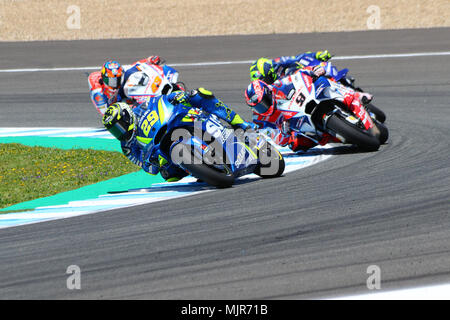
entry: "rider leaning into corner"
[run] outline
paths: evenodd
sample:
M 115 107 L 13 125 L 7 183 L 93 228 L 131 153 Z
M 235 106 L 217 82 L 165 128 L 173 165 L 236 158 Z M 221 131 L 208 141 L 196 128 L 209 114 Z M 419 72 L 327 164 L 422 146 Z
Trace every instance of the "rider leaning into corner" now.
M 298 70 L 303 69 L 311 71 L 315 69 L 323 69 L 322 73 L 326 76 L 330 76 L 331 71 L 327 62 L 333 56 L 326 50 L 322 51 L 302 53 L 296 56 L 282 56 L 274 59 L 262 58 L 257 59 L 250 67 L 250 75 L 251 81 L 258 80 L 263 80 L 266 84 L 270 84 L 283 77 L 292 74 Z M 309 66 L 317 60 L 321 61 L 320 65 L 316 66 Z
M 141 119 L 145 119 L 152 110 L 152 108 L 148 108 L 148 104 L 157 102 L 162 96 L 151 98 L 146 102 L 132 109 L 127 103 L 121 102 L 114 103 L 108 107 L 103 117 L 103 124 L 109 132 L 115 136 L 121 143 L 122 151 L 127 158 L 135 164 L 141 167 L 148 173 L 154 175 L 160 173 L 163 178 L 169 182 L 176 182 L 189 174 L 175 165 L 159 150 L 154 151 L 148 160 L 145 156 L 145 144 L 141 138 L 145 139 L 146 135 L 143 133 Z M 200 109 L 216 116 L 225 121 L 235 128 L 239 128 L 245 130 L 257 127 L 252 123 L 246 122 L 237 114 L 209 91 L 203 88 L 199 88 L 188 93 L 181 91 L 175 91 L 167 95 L 170 102 L 174 105 L 191 107 Z
M 95 71 L 89 75 L 88 79 L 90 90 L 90 97 L 94 105 L 103 116 L 108 106 L 116 102 L 124 101 L 131 103 L 130 97 L 128 97 L 124 89 L 124 85 L 130 77 L 134 74 L 141 72 L 137 66 L 137 64 L 145 64 L 153 67 L 160 68 L 161 60 L 160 56 L 149 56 L 149 57 L 135 62 L 126 70 L 119 62 L 112 60 L 106 61 L 103 65 L 100 71 Z
M 277 108 L 277 102 L 280 100 L 289 100 L 295 91 L 291 76 L 287 76 L 268 84 L 261 80 L 255 80 L 251 82 L 245 92 L 245 96 L 247 104 L 253 112 L 253 122 L 261 129 L 266 129 L 276 144 L 283 146 L 289 146 L 294 152 L 301 151 L 305 151 L 317 145 L 309 139 L 298 135 L 289 128 L 289 122 L 284 120 L 283 114 Z M 342 86 L 344 94 L 343 104 L 348 107 L 350 111 L 359 110 L 361 104 L 366 104 L 370 102 L 372 96 L 370 94 L 357 92 L 349 88 Z M 299 72 L 305 73 L 312 83 L 326 74 L 324 68 L 314 68 L 314 70 L 302 69 Z M 319 144 L 324 145 L 330 142 L 333 142 L 335 138 L 329 134 L 325 134 Z

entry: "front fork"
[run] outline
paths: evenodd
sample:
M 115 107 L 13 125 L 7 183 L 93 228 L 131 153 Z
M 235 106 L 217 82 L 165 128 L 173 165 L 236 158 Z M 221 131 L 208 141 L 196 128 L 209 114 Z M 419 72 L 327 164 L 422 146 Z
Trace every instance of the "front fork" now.
M 346 95 L 353 96 L 353 101 L 348 103 L 352 106 L 346 106 L 347 108 L 357 119 L 350 116 L 345 117 L 347 121 L 355 124 L 358 122 L 358 118 L 361 121 L 365 130 L 369 130 L 374 127 L 374 123 L 369 113 L 366 109 L 364 105 L 359 101 L 355 104 L 352 102 L 356 99 L 360 100 L 354 96 L 358 94 L 355 89 L 346 87 L 343 84 L 335 83 L 330 86 L 335 88 L 331 89 L 337 94 L 334 98 L 341 100 L 337 97 L 340 95 L 345 99 Z

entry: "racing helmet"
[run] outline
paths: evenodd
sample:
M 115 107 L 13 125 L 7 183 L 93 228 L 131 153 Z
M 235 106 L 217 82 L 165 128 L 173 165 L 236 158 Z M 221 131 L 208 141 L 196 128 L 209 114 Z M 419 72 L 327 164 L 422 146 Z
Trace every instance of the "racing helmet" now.
M 246 101 L 252 110 L 258 114 L 265 116 L 270 116 L 274 110 L 274 106 L 271 88 L 264 82 L 260 80 L 256 80 L 251 82 L 245 92 Z
M 104 63 L 101 70 L 101 74 L 103 83 L 109 87 L 113 89 L 116 89 L 120 87 L 122 80 L 124 72 L 123 68 L 118 62 L 113 60 L 109 60 Z
M 274 68 L 272 61 L 266 58 L 260 58 L 257 60 L 251 65 L 250 70 L 250 75 L 251 81 L 258 80 L 262 80 L 265 82 L 270 84 L 277 80 L 277 75 Z
M 102 119 L 102 123 L 109 132 L 120 141 L 129 141 L 134 135 L 136 128 L 136 117 L 134 113 L 130 107 L 125 103 L 121 102 L 117 102 L 109 106 L 106 111 Z

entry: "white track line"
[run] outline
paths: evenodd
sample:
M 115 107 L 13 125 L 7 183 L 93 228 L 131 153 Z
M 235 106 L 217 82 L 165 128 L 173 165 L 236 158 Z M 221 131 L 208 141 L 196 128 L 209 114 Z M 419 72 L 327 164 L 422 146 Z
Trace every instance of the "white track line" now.
M 142 189 L 133 189 L 129 192 L 95 196 L 91 199 L 70 201 L 66 204 L 37 207 L 32 210 L 1 214 L 0 210 L 0 229 L 22 225 L 66 218 L 133 206 L 189 196 L 205 192 L 214 191 L 215 189 L 197 183 L 195 178 L 188 176 L 178 182 L 166 183 L 157 183 Z M 113 138 L 111 134 L 104 129 L 90 128 L 0 128 L 0 137 L 26 137 L 37 136 L 56 137 L 67 136 L 67 131 L 72 131 L 72 137 L 92 137 L 108 139 Z M 313 149 L 310 153 L 293 154 L 289 148 L 280 147 L 280 151 L 284 154 L 286 163 L 285 174 L 311 166 L 332 157 L 331 154 L 315 153 Z M 238 181 L 261 179 L 252 173 L 238 179 Z M 317 146 L 316 149 L 325 149 L 333 146 Z
M 338 56 L 331 58 L 334 60 L 345 60 L 368 59 L 402 58 L 416 57 L 437 56 L 446 56 L 450 55 L 450 51 L 446 51 L 444 52 L 429 52 L 415 53 L 393 54 L 362 55 L 348 56 Z M 99 66 L 93 66 L 89 67 L 70 67 L 48 68 L 36 68 L 14 69 L 0 69 L 0 73 L 34 72 L 48 72 L 71 71 L 78 71 L 95 70 L 99 69 Z M 248 64 L 254 62 L 254 60 L 244 60 L 240 61 L 224 61 L 210 62 L 188 63 L 181 63 L 169 64 L 170 66 L 177 67 L 204 66 L 226 65 L 235 64 Z
M 366 55 L 344 56 L 340 56 L 342 57 L 337 56 L 332 58 L 334 60 L 343 60 L 364 59 L 374 59 L 395 58 L 401 58 L 416 57 L 437 56 L 445 56 L 450 55 L 450 51 L 446 51 L 444 52 L 429 52 L 415 53 L 393 54 L 386 54 L 370 55 Z
M 403 289 L 392 290 L 383 292 L 376 292 L 365 294 L 355 295 L 351 295 L 328 299 L 326 300 L 450 300 L 450 284 L 443 284 L 439 285 L 436 285 L 419 287 Z

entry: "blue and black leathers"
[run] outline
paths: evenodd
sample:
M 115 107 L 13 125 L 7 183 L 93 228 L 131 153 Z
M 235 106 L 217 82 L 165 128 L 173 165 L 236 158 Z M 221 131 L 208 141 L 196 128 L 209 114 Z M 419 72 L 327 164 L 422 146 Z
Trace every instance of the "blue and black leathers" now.
M 271 84 L 275 81 L 285 76 L 292 74 L 298 70 L 298 69 L 311 68 L 320 64 L 320 65 L 324 67 L 326 75 L 331 75 L 331 64 L 324 63 L 331 58 L 331 55 L 326 51 L 310 52 L 304 53 L 294 56 L 283 56 L 273 59 L 260 58 L 253 63 L 250 67 L 250 75 L 252 80 L 262 80 L 268 84 Z
M 135 115 L 137 120 L 135 125 L 133 137 L 129 141 L 121 142 L 122 151 L 133 163 L 141 167 L 147 172 L 151 174 L 155 174 L 160 173 L 162 177 L 168 181 L 176 181 L 188 174 L 177 166 L 172 164 L 164 153 L 153 147 L 152 154 L 148 154 L 146 146 L 149 142 L 148 133 L 145 132 L 147 128 L 145 121 L 152 118 L 151 114 L 157 105 L 162 96 L 150 98 L 148 102 L 133 109 Z M 188 94 L 183 91 L 177 91 L 166 96 L 173 106 L 198 108 L 208 113 L 215 115 L 233 126 L 244 129 L 255 128 L 254 124 L 245 121 L 236 113 L 210 92 L 202 88 L 200 88 Z
M 274 67 L 276 72 L 278 72 L 280 68 L 286 69 L 291 68 L 297 68 L 297 70 L 300 63 L 303 66 L 307 66 L 313 62 L 316 61 L 316 56 L 315 58 L 316 53 L 304 53 L 294 56 L 285 56 L 279 57 L 273 60 L 272 61 Z
M 271 60 L 276 73 L 280 76 L 290 75 L 299 69 L 310 66 L 312 64 L 317 64 L 317 52 L 309 52 L 293 56 L 284 56 Z

